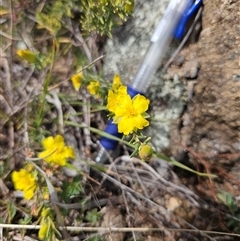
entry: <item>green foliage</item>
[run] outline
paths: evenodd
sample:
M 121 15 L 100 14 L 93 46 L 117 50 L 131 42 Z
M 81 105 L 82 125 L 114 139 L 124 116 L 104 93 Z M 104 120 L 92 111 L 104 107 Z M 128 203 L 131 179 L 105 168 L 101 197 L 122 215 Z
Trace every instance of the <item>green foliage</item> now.
M 86 33 L 96 32 L 102 35 L 107 34 L 105 35 L 111 36 L 111 32 L 113 27 L 121 24 L 126 21 L 128 16 L 132 14 L 134 6 L 134 0 L 102 0 L 98 1 L 94 0 L 84 0 L 80 1 L 74 0 L 69 1 L 65 0 L 58 0 L 51 4 L 46 4 L 42 11 L 36 13 L 36 17 L 40 28 L 45 28 L 54 36 L 58 35 L 57 34 L 65 24 L 68 18 L 72 18 L 75 17 L 72 10 L 80 11 L 81 18 L 80 16 L 79 22 L 81 25 L 81 29 Z
M 24 218 L 19 220 L 19 224 L 23 224 L 24 225 L 29 224 L 32 220 L 32 216 L 24 216 Z
M 80 194 L 84 191 L 83 190 L 81 182 L 81 177 L 79 176 L 75 176 L 72 182 L 67 181 L 63 181 L 63 185 L 62 190 L 63 190 L 61 194 L 61 198 L 65 201 L 69 200 L 70 197 L 79 195 Z
M 73 1 L 63 0 L 54 1 L 53 5 L 47 4 L 45 5 L 44 12 L 37 12 L 36 17 L 39 24 L 39 28 L 46 28 L 51 34 L 55 36 L 61 28 L 62 26 L 62 22 L 64 17 L 72 17 L 71 10 L 73 7 Z
M 2 177 L 4 175 L 5 171 L 5 167 L 6 163 L 2 161 L 0 161 L 0 177 Z
M 127 20 L 127 17 L 131 15 L 134 5 L 134 0 L 102 0 L 98 1 L 92 0 L 82 0 L 82 8 L 83 16 L 81 20 L 83 30 L 89 32 L 95 31 L 101 35 L 106 34 L 111 37 L 111 31 L 114 26 L 118 25 Z
M 232 195 L 232 194 L 223 191 L 217 195 L 219 199 L 224 205 L 228 207 L 228 208 L 231 213 L 232 214 L 227 216 L 227 221 L 226 225 L 230 228 L 233 228 L 233 231 L 237 233 L 240 233 L 240 211 L 238 208 L 236 200 L 235 201 Z
M 87 240 L 90 241 L 102 241 L 103 239 L 99 236 L 93 236 L 95 237 L 91 237 Z
M 92 210 L 87 212 L 86 217 L 85 217 L 87 221 L 89 221 L 92 225 L 96 225 L 101 218 L 101 216 L 97 209 L 96 208 Z
M 0 223 L 11 223 L 16 215 L 17 211 L 17 208 L 13 201 L 6 200 L 8 201 L 1 200 L 0 202 L 1 208 L 4 207 L 4 211 L 1 212 Z
M 19 220 L 19 224 L 24 225 L 30 224 L 32 220 L 32 216 L 24 216 L 24 218 Z M 21 236 L 22 234 L 23 238 L 26 232 L 26 230 L 22 229 L 23 230 L 19 230 L 21 231 Z
M 12 219 L 13 219 L 16 214 L 16 212 L 17 210 L 15 205 L 14 202 L 10 202 L 7 207 L 8 211 L 8 222 L 10 223 Z

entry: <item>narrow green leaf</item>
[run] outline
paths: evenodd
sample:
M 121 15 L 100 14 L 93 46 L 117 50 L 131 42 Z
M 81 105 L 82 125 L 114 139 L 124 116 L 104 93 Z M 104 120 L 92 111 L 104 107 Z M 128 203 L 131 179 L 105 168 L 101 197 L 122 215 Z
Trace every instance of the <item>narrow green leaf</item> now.
M 157 157 L 174 165 L 175 166 L 176 166 L 182 169 L 193 173 L 198 175 L 199 176 L 212 178 L 216 178 L 217 176 L 213 174 L 210 174 L 198 172 L 192 169 L 177 161 L 163 155 L 158 153 L 154 153 Z

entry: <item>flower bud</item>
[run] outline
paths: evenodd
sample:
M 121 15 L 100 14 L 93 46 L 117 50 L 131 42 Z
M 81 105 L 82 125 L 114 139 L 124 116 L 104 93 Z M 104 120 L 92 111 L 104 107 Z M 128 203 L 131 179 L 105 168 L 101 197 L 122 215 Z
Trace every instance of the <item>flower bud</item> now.
M 153 155 L 153 151 L 152 147 L 148 144 L 142 144 L 139 148 L 139 153 L 138 153 L 140 158 L 145 161 L 151 160 L 150 159 L 152 156 Z
M 49 224 L 48 223 L 44 223 L 43 225 L 42 223 L 40 230 L 39 228 L 38 236 L 40 240 L 43 240 L 47 238 L 47 236 L 49 228 Z
M 46 218 L 50 213 L 51 209 L 49 208 L 44 208 L 41 213 L 41 217 L 44 218 Z
M 134 0 L 131 0 L 131 2 L 130 0 L 128 4 L 127 2 L 124 6 L 126 12 L 131 13 L 133 11 L 134 7 Z

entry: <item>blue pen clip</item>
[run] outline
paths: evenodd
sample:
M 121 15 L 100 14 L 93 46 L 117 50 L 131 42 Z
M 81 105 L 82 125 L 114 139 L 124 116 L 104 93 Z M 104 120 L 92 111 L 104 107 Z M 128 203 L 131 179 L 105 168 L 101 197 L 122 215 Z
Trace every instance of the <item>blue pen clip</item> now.
M 188 21 L 196 12 L 200 7 L 202 3 L 202 0 L 196 0 L 194 1 L 190 1 L 189 4 L 186 9 L 180 20 L 178 25 L 175 31 L 174 36 L 176 39 L 180 39 L 184 34 L 186 25 Z

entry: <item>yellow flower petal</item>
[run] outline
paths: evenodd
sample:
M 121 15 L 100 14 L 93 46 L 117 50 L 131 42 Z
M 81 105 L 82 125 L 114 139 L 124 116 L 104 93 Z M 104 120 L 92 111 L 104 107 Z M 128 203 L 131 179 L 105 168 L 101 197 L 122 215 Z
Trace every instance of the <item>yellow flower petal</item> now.
M 73 75 L 71 78 L 72 83 L 75 90 L 78 91 L 81 85 L 83 77 L 83 73 L 81 71 L 80 73 Z
M 53 153 L 48 150 L 47 150 L 45 151 L 44 151 L 38 154 L 38 158 L 45 159 L 50 155 Z
M 54 145 L 58 146 L 56 147 L 62 147 L 60 148 L 64 147 L 64 140 L 63 136 L 59 135 L 57 135 L 54 139 Z
M 122 85 L 123 86 L 120 86 L 117 90 L 117 95 L 119 96 L 123 96 L 127 95 L 127 87 Z
M 133 107 L 136 111 L 137 113 L 141 114 L 145 112 L 146 111 L 147 111 L 149 104 L 150 101 L 147 99 L 142 95 L 139 94 L 133 98 Z
M 91 81 L 87 87 L 88 90 L 90 94 L 94 95 L 98 94 L 100 86 L 100 85 L 98 81 Z
M 42 143 L 45 150 L 39 153 L 38 156 L 38 157 L 43 159 L 47 162 L 57 164 L 61 166 L 62 166 L 66 165 L 67 159 L 70 158 L 75 158 L 75 154 L 73 148 L 69 147 L 70 146 L 65 146 L 64 139 L 61 135 L 58 135 L 54 138 L 52 137 L 48 137 L 43 140 Z
M 32 174 L 32 173 L 27 172 L 25 169 L 21 169 L 20 171 L 14 171 L 12 174 L 12 179 L 14 186 L 15 189 L 18 190 L 23 191 L 25 199 L 30 200 L 34 195 L 36 187 L 36 181 Z
M 112 87 L 115 92 L 122 84 L 120 76 L 117 74 L 115 74 L 113 80 L 113 82 Z
M 54 143 L 54 139 L 51 135 L 50 137 L 46 138 L 42 141 L 42 144 L 45 149 L 47 149 L 51 148 Z
M 115 114 L 117 117 L 126 116 L 124 115 L 128 116 L 132 116 L 130 115 L 135 114 L 134 111 L 132 104 L 132 100 L 130 96 L 128 95 L 124 95 L 126 96 L 122 96 L 121 102 L 120 100 L 119 103 L 117 103 L 115 111 Z
M 117 91 L 109 90 L 108 95 L 108 101 L 107 106 L 106 106 L 109 111 L 115 113 L 115 111 L 116 107 L 122 103 L 122 99 L 126 96 L 128 95 L 127 92 L 127 87 L 125 86 L 121 86 Z
M 65 146 L 63 152 L 64 152 L 64 156 L 67 158 L 75 158 L 75 153 L 73 149 L 74 148 L 68 147 L 70 146 Z
M 138 115 L 134 117 L 133 116 L 132 120 L 135 126 L 135 128 L 139 129 L 143 129 L 145 127 L 149 126 L 149 122 L 144 118 L 143 119 L 142 115 Z
M 24 189 L 24 198 L 28 200 L 32 199 L 32 198 L 34 195 L 36 187 L 36 185 L 34 185 L 26 189 Z
M 118 131 L 122 134 L 127 135 L 134 131 L 138 129 L 142 129 L 150 124 L 149 123 L 144 117 L 146 114 L 145 112 L 148 108 L 149 102 L 150 101 L 143 96 L 139 95 L 138 95 L 133 99 L 128 95 L 122 96 L 122 97 L 118 104 L 116 104 L 115 111 L 115 116 L 113 117 L 114 123 L 118 123 Z
M 17 55 L 26 60 L 30 63 L 35 63 L 37 62 L 37 58 L 35 53 L 29 50 L 25 50 L 27 49 L 23 50 L 17 50 Z
M 118 124 L 118 131 L 119 133 L 123 133 L 124 135 L 128 135 L 134 130 L 135 126 L 132 120 L 125 116 L 121 118 Z

